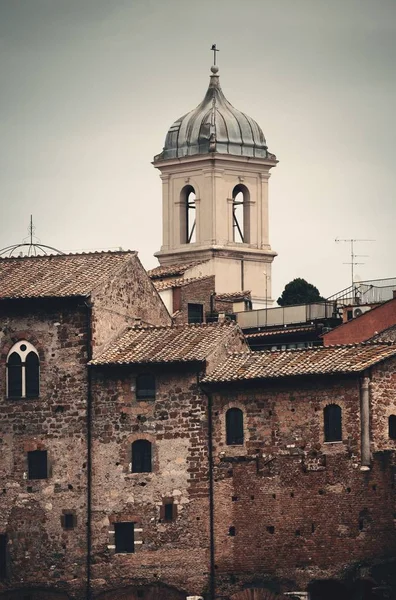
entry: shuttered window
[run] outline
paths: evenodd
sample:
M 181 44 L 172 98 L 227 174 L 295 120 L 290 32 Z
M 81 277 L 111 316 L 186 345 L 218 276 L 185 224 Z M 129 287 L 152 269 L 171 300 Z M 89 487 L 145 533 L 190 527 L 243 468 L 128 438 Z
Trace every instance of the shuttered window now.
M 130 522 L 119 522 L 114 524 L 115 536 L 115 553 L 134 553 L 134 523 Z
M 335 404 L 330 404 L 324 408 L 324 437 L 326 442 L 342 441 L 342 414 L 341 407 Z
M 141 399 L 155 399 L 156 388 L 155 381 L 155 377 L 151 374 L 139 374 L 136 379 L 136 398 Z
M 144 440 L 136 440 L 132 445 L 132 472 L 137 473 L 152 472 L 152 445 L 150 441 Z
M 47 456 L 47 451 L 38 450 L 28 452 L 28 479 L 45 479 L 48 477 Z
M 22 360 L 19 354 L 14 352 L 9 355 L 7 365 L 8 387 L 8 398 L 18 398 L 22 397 Z
M 226 416 L 226 441 L 227 445 L 243 445 L 244 441 L 243 420 L 243 413 L 241 409 L 236 408 L 232 408 L 227 411 Z

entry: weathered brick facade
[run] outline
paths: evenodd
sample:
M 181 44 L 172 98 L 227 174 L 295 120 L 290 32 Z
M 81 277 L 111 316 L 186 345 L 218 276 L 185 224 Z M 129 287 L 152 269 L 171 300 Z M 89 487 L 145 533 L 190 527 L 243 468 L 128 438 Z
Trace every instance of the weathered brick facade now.
M 260 385 L 225 386 L 213 396 L 214 454 L 215 556 L 218 592 L 226 594 L 244 587 L 249 582 L 253 585 L 266 585 L 274 591 L 306 589 L 311 580 L 347 577 L 347 571 L 359 566 L 394 557 L 396 548 L 393 482 L 395 441 L 388 439 L 387 422 L 375 414 L 395 412 L 394 390 L 396 381 L 395 363 L 373 369 L 371 388 L 372 398 L 372 464 L 370 470 L 361 470 L 359 381 L 357 377 L 328 378 L 272 383 L 267 381 Z M 231 406 L 243 410 L 245 439 L 243 446 L 227 446 L 225 442 L 225 412 Z M 324 442 L 323 411 L 326 405 L 337 403 L 342 409 L 342 442 Z M 236 529 L 230 536 L 230 526 Z
M 275 594 L 312 589 L 312 600 L 326 598 L 314 589 L 320 580 L 345 581 L 357 600 L 383 597 L 392 588 L 389 573 L 396 550 L 394 486 L 396 440 L 389 436 L 389 417 L 396 414 L 396 357 L 392 345 L 368 346 L 357 356 L 355 373 L 344 374 L 329 349 L 263 355 L 286 362 L 273 375 L 260 378 L 257 364 L 255 380 L 248 380 L 249 366 L 243 362 L 248 348 L 238 327 L 229 323 L 186 327 L 129 328 L 126 336 L 120 333 L 138 318 L 163 326 L 170 320 L 152 285 L 137 263 L 127 265 L 85 296 L 0 299 L 0 497 L 0 536 L 7 536 L 5 576 L 0 562 L 0 598 L 8 600 L 138 600 L 181 600 L 192 594 L 210 600 L 268 600 L 269 591 Z M 6 387 L 6 360 L 12 346 L 25 340 L 34 346 L 40 358 L 40 397 L 8 398 Z M 342 440 L 324 441 L 324 407 L 336 404 L 342 411 Z M 243 412 L 243 443 L 226 444 L 226 411 L 235 407 Z M 369 381 L 369 469 L 362 454 L 362 380 Z M 47 478 L 28 478 L 28 452 L 47 451 Z M 116 528 L 120 523 L 134 524 L 134 552 L 116 551 Z M 137 440 L 151 443 L 150 470 L 133 470 L 133 445 Z M 291 375 L 289 370 L 310 360 L 315 367 L 323 354 L 330 374 Z M 154 376 L 155 392 L 149 397 L 138 397 L 137 382 L 142 373 Z M 382 595 L 357 595 L 355 582 L 365 578 L 385 590 Z M 228 361 L 243 351 L 237 382 Z M 172 331 L 181 348 L 160 343 Z M 222 382 L 207 377 L 216 370 L 230 379 Z M 352 365 L 354 349 L 350 350 L 345 364 Z

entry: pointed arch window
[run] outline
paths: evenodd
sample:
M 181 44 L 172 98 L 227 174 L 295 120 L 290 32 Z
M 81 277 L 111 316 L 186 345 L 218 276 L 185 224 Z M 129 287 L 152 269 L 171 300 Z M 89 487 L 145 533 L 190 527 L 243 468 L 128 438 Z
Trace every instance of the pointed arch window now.
M 226 413 L 226 445 L 243 445 L 244 441 L 243 416 L 243 412 L 238 408 L 230 408 Z
M 32 344 L 23 340 L 16 343 L 11 349 L 8 355 L 6 364 L 7 376 L 7 396 L 10 398 L 35 398 L 39 396 L 40 372 L 39 357 L 37 351 Z
M 249 191 L 246 186 L 240 184 L 234 187 L 232 195 L 233 203 L 232 224 L 233 222 L 233 241 L 239 243 L 250 243 L 250 204 L 249 202 L 250 198 Z
M 148 440 L 140 439 L 132 442 L 132 473 L 145 473 L 152 472 L 152 444 Z
M 194 188 L 189 184 L 182 189 L 181 196 L 181 243 L 194 243 L 196 240 L 196 196 Z
M 324 437 L 326 442 L 342 441 L 342 412 L 341 407 L 335 404 L 330 404 L 324 408 Z

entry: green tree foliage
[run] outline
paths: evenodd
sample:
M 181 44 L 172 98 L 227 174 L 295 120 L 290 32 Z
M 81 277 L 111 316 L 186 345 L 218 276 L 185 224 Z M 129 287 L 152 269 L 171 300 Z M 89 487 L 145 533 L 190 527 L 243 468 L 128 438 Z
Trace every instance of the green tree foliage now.
M 324 299 L 320 294 L 318 289 L 313 285 L 309 283 L 304 279 L 300 278 L 296 278 L 287 284 L 282 294 L 277 301 L 280 306 L 287 306 L 297 304 L 303 304 L 323 301 Z

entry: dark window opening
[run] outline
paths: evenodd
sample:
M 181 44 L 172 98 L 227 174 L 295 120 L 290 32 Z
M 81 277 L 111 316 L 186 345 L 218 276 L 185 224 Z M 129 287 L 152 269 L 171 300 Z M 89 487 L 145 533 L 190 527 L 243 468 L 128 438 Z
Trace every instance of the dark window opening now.
M 137 473 L 152 472 L 152 445 L 150 441 L 144 440 L 136 440 L 132 445 L 132 472 Z
M 7 535 L 5 534 L 0 534 L 0 580 L 4 580 L 6 578 L 7 574 Z
M 8 397 L 13 398 L 18 398 L 22 397 L 22 361 L 20 356 L 15 351 L 9 356 L 7 364 L 8 386 Z
M 203 323 L 203 305 L 201 304 L 193 304 L 188 303 L 188 323 Z
M 26 397 L 39 397 L 39 358 L 35 352 L 32 351 L 28 353 L 26 358 L 25 367 L 26 372 L 25 376 L 26 380 Z
M 136 398 L 141 399 L 154 399 L 156 391 L 155 378 L 152 374 L 139 374 L 136 379 Z
M 68 530 L 73 529 L 76 525 L 76 518 L 74 514 L 72 513 L 64 513 L 61 518 L 61 523 L 63 528 Z
M 325 441 L 327 442 L 342 441 L 342 418 L 341 407 L 335 404 L 330 404 L 324 408 L 324 433 Z
M 243 420 L 243 413 L 241 409 L 236 408 L 232 408 L 227 411 L 226 416 L 226 445 L 243 445 L 244 441 Z
M 389 428 L 389 438 L 395 440 L 396 440 L 396 415 L 390 415 L 389 418 L 388 422 Z
M 347 311 L 347 321 L 349 321 L 353 319 L 353 311 L 354 310 L 350 309 L 348 310 Z
M 47 460 L 47 451 L 36 450 L 28 452 L 28 479 L 45 479 L 48 477 Z
M 188 322 L 191 323 L 203 323 L 203 304 L 188 304 L 187 306 Z
M 230 526 L 232 527 L 229 527 L 229 536 L 234 537 L 236 534 L 236 530 L 234 526 Z
M 175 520 L 177 516 L 177 505 L 172 502 L 174 501 L 165 501 L 160 511 L 160 516 L 161 520 L 169 522 Z
M 130 522 L 119 522 L 114 524 L 115 538 L 115 553 L 134 553 L 134 523 Z

